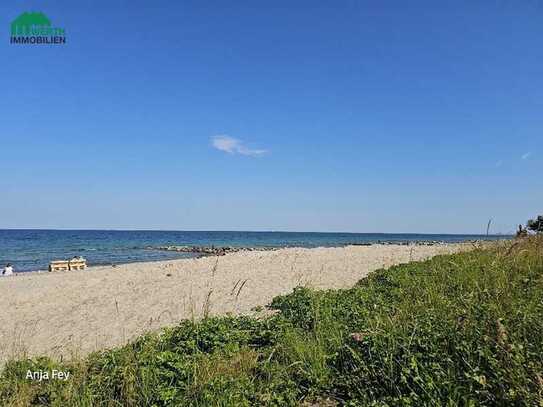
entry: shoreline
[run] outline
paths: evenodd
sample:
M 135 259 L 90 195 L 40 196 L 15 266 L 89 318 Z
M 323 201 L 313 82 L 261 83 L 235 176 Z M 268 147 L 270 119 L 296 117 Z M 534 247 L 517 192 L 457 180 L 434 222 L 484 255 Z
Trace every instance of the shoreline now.
M 491 241 L 499 241 L 497 240 L 488 240 L 481 239 L 477 240 L 467 240 L 456 242 L 449 242 L 441 240 L 394 241 L 390 240 L 386 240 L 373 242 L 351 242 L 339 245 L 303 246 L 298 245 L 288 246 L 233 246 L 229 245 L 225 246 L 219 245 L 202 246 L 186 245 L 152 246 L 142 247 L 142 250 L 174 252 L 179 253 L 194 254 L 194 256 L 185 258 L 152 260 L 145 259 L 116 263 L 104 262 L 93 264 L 88 264 L 87 271 L 94 268 L 101 267 L 117 267 L 127 265 L 146 263 L 157 263 L 167 261 L 172 261 L 196 259 L 208 257 L 223 256 L 229 254 L 241 252 L 264 252 L 281 250 L 286 249 L 308 249 L 331 248 L 345 248 L 351 246 L 363 246 L 363 247 L 379 245 L 418 246 L 440 246 L 447 245 L 478 244 Z M 44 269 L 17 271 L 15 268 L 14 273 L 11 277 L 30 274 L 46 274 L 51 272 L 46 268 Z M 61 273 L 61 271 L 57 271 L 53 273 Z M 52 258 L 50 261 L 57 260 Z M 0 282 L 1 280 L 3 276 L 0 276 Z
M 423 260 L 441 254 L 446 254 L 472 249 L 472 244 L 459 244 L 421 245 L 384 245 L 307 248 L 290 248 L 267 251 L 238 252 L 219 256 L 123 264 L 116 266 L 91 266 L 87 270 L 38 273 L 20 272 L 17 277 L 0 279 L 0 307 L 5 311 L 0 318 L 0 361 L 17 356 L 47 355 L 54 358 L 84 355 L 96 350 L 118 346 L 145 333 L 176 324 L 185 319 L 198 319 L 204 316 L 255 313 L 254 308 L 267 305 L 275 296 L 288 293 L 299 285 L 319 289 L 350 287 L 373 270 L 411 261 Z

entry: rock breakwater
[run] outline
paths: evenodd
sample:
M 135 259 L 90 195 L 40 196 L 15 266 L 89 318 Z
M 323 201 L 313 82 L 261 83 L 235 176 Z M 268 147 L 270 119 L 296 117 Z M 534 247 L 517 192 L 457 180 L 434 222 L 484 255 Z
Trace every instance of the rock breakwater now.
M 172 251 L 177 252 L 198 254 L 204 256 L 222 256 L 230 253 L 234 253 L 242 251 L 265 251 L 276 250 L 279 248 L 269 247 L 257 247 L 259 248 L 251 247 L 220 246 L 161 246 L 157 247 L 147 247 L 147 249 L 152 250 Z
M 280 249 L 280 247 L 249 247 L 227 246 L 187 246 L 169 245 L 171 246 L 146 247 L 146 249 L 151 250 L 171 251 L 185 253 L 191 253 L 203 256 L 223 256 L 227 254 L 246 251 L 271 251 Z M 439 241 L 378 241 L 374 242 L 351 242 L 340 246 L 360 246 L 383 245 L 411 245 L 424 246 L 445 245 L 447 242 Z

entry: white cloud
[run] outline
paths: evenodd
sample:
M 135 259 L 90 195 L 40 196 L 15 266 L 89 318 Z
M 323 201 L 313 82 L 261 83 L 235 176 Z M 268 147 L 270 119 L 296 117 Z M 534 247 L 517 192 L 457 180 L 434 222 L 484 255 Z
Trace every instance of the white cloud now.
M 224 135 L 218 135 L 213 137 L 212 138 L 212 146 L 218 150 L 226 152 L 230 154 L 239 154 L 249 156 L 258 156 L 263 154 L 267 152 L 267 150 L 261 149 L 252 149 L 245 146 L 241 140 Z
M 523 154 L 521 157 L 522 160 L 526 160 L 527 159 L 531 156 L 531 152 L 526 152 L 528 153 Z

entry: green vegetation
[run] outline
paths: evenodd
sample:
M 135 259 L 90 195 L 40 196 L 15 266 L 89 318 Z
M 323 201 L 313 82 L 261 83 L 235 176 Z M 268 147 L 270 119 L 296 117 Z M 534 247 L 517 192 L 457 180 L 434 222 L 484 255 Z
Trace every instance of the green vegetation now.
M 349 406 L 476 406 L 480 405 L 523 406 L 543 406 L 543 240 L 541 236 L 474 249 L 466 253 L 443 256 L 377 271 L 351 289 L 320 291 L 298 288 L 291 294 L 275 298 L 270 307 L 280 312 L 266 318 L 237 317 L 209 318 L 199 322 L 188 321 L 158 334 L 148 335 L 122 348 L 97 353 L 77 362 L 59 364 L 46 358 L 12 361 L 5 366 L 0 383 L 0 404 L 14 406 L 37 405 L 72 406 L 260 406 L 264 405 Z M 72 374 L 71 380 L 35 382 L 24 379 L 27 370 L 50 370 L 54 368 L 68 369 Z
M 517 238 L 523 238 L 528 236 L 530 231 L 537 234 L 543 233 L 543 215 L 539 215 L 533 219 L 529 219 L 526 224 L 526 229 L 521 225 L 519 225 L 516 235 Z
M 527 229 L 537 233 L 539 233 L 543 232 L 543 215 L 540 215 L 536 217 L 538 218 L 528 220 L 527 225 Z

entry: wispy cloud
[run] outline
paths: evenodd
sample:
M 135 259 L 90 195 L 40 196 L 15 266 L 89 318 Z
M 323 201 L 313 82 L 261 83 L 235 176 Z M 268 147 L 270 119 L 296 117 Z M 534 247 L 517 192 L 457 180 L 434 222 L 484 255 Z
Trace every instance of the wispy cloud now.
M 225 135 L 218 135 L 213 137 L 212 138 L 212 146 L 218 150 L 226 152 L 230 154 L 239 154 L 249 156 L 259 156 L 266 153 L 268 150 L 260 149 L 252 149 L 244 145 L 244 144 L 241 140 Z
M 521 156 L 521 159 L 524 160 L 528 159 L 531 155 L 531 152 L 527 152 Z

